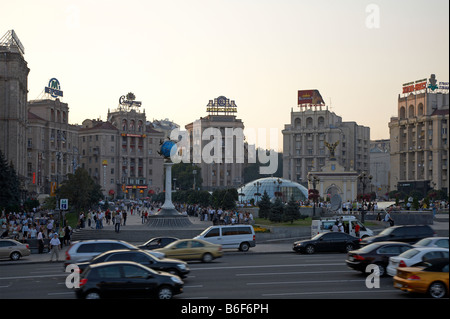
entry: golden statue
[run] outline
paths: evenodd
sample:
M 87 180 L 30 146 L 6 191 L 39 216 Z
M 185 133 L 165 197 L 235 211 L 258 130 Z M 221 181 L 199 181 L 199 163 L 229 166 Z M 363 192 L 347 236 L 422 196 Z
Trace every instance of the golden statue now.
M 335 150 L 337 146 L 339 143 L 339 141 L 336 142 L 331 144 L 326 141 L 324 141 L 326 147 L 329 149 L 330 153 L 330 157 L 331 159 L 335 159 Z

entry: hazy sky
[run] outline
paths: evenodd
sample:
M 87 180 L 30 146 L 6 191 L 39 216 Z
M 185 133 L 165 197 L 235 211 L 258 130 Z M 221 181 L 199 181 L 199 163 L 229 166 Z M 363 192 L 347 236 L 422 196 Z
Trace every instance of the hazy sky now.
M 116 109 L 120 96 L 132 91 L 145 110 L 148 120 L 168 118 L 183 126 L 205 115 L 208 101 L 222 95 L 236 102 L 239 116 L 247 128 L 279 128 L 281 149 L 281 131 L 290 120 L 291 108 L 297 109 L 297 89 L 318 89 L 327 104 L 345 121 L 353 121 L 371 128 L 371 139 L 389 138 L 389 117 L 397 115 L 397 99 L 403 83 L 428 78 L 434 72 L 439 81 L 449 81 L 449 0 L 397 0 L 393 1 L 335 0 L 302 1 L 298 0 L 130 0 L 124 1 L 106 0 L 12 1 L 0 0 L 0 37 L 9 30 L 14 29 L 25 48 L 25 58 L 30 69 L 28 80 L 29 100 L 39 98 L 50 78 L 55 77 L 60 81 L 64 96 L 63 101 L 70 105 L 69 122 L 80 124 L 86 118 L 106 118 L 108 108 Z

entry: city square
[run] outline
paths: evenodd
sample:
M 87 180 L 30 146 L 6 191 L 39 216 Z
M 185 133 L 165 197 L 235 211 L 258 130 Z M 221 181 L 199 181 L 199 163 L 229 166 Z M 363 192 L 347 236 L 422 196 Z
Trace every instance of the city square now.
M 154 288 L 115 288 L 121 297 L 135 299 L 150 290 L 156 299 L 174 298 L 178 303 L 171 313 L 219 316 L 233 313 L 243 315 L 275 315 L 269 306 L 272 299 L 285 300 L 282 306 L 294 307 L 293 299 L 367 299 L 421 300 L 398 280 L 404 269 L 433 266 L 438 259 L 447 259 L 444 283 L 425 290 L 427 298 L 448 298 L 448 155 L 449 95 L 447 2 L 418 0 L 399 4 L 350 2 L 342 3 L 290 1 L 175 1 L 171 4 L 133 0 L 129 6 L 114 1 L 107 5 L 93 0 L 92 9 L 84 3 L 55 4 L 53 15 L 29 1 L 24 6 L 46 18 L 39 20 L 28 12 L 24 17 L 15 3 L 1 4 L 11 15 L 0 20 L 0 245 L 0 299 L 48 299 L 103 298 L 109 295 L 93 283 L 109 267 L 120 267 L 120 279 L 126 278 L 126 269 L 152 282 Z M 447 241 L 427 260 L 397 268 L 396 276 L 385 275 L 388 266 L 374 263 L 376 270 L 357 273 L 348 266 L 350 255 L 363 259 L 360 250 L 377 242 L 373 237 L 412 226 L 422 227 L 432 232 L 414 239 L 389 237 L 415 250 L 420 240 L 435 238 Z M 125 250 L 167 263 L 174 260 L 190 271 L 184 278 L 172 268 L 154 268 L 131 257 L 96 263 L 94 258 Z M 37 31 L 44 35 L 54 17 L 59 25 L 48 44 L 39 43 Z M 413 37 L 408 31 L 422 26 L 422 17 L 431 29 Z M 130 25 L 122 23 L 123 13 L 130 10 L 134 18 Z M 326 234 L 343 235 L 324 248 Z M 199 303 L 199 299 L 227 300 L 231 303 Z M 99 246 L 82 258 L 90 243 Z M 78 263 L 89 264 L 79 277 Z M 154 248 L 145 248 L 153 239 L 159 242 Z M 312 17 L 321 12 L 325 18 Z M 94 13 L 106 11 L 103 17 Z

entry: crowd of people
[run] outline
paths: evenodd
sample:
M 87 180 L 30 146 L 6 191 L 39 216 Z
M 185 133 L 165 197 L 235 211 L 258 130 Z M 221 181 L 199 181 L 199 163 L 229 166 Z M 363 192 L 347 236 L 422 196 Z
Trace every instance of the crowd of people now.
M 46 243 L 46 239 L 58 238 L 60 248 L 71 243 L 72 228 L 66 223 L 61 224 L 53 215 L 45 211 L 34 210 L 30 212 L 7 212 L 3 210 L 0 217 L 1 230 L 0 231 L 0 238 L 11 238 L 24 243 L 29 242 L 33 240 L 37 240 L 38 248 L 38 253 L 43 253 Z

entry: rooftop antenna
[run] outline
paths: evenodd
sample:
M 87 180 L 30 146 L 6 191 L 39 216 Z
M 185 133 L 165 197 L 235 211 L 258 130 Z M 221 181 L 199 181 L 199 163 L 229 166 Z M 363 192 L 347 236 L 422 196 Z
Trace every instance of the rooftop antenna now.
M 24 55 L 24 48 L 22 44 L 14 30 L 8 30 L 0 39 L 0 45 L 3 46 L 10 47 L 8 48 L 14 47 L 18 48 L 19 52 L 23 55 Z

